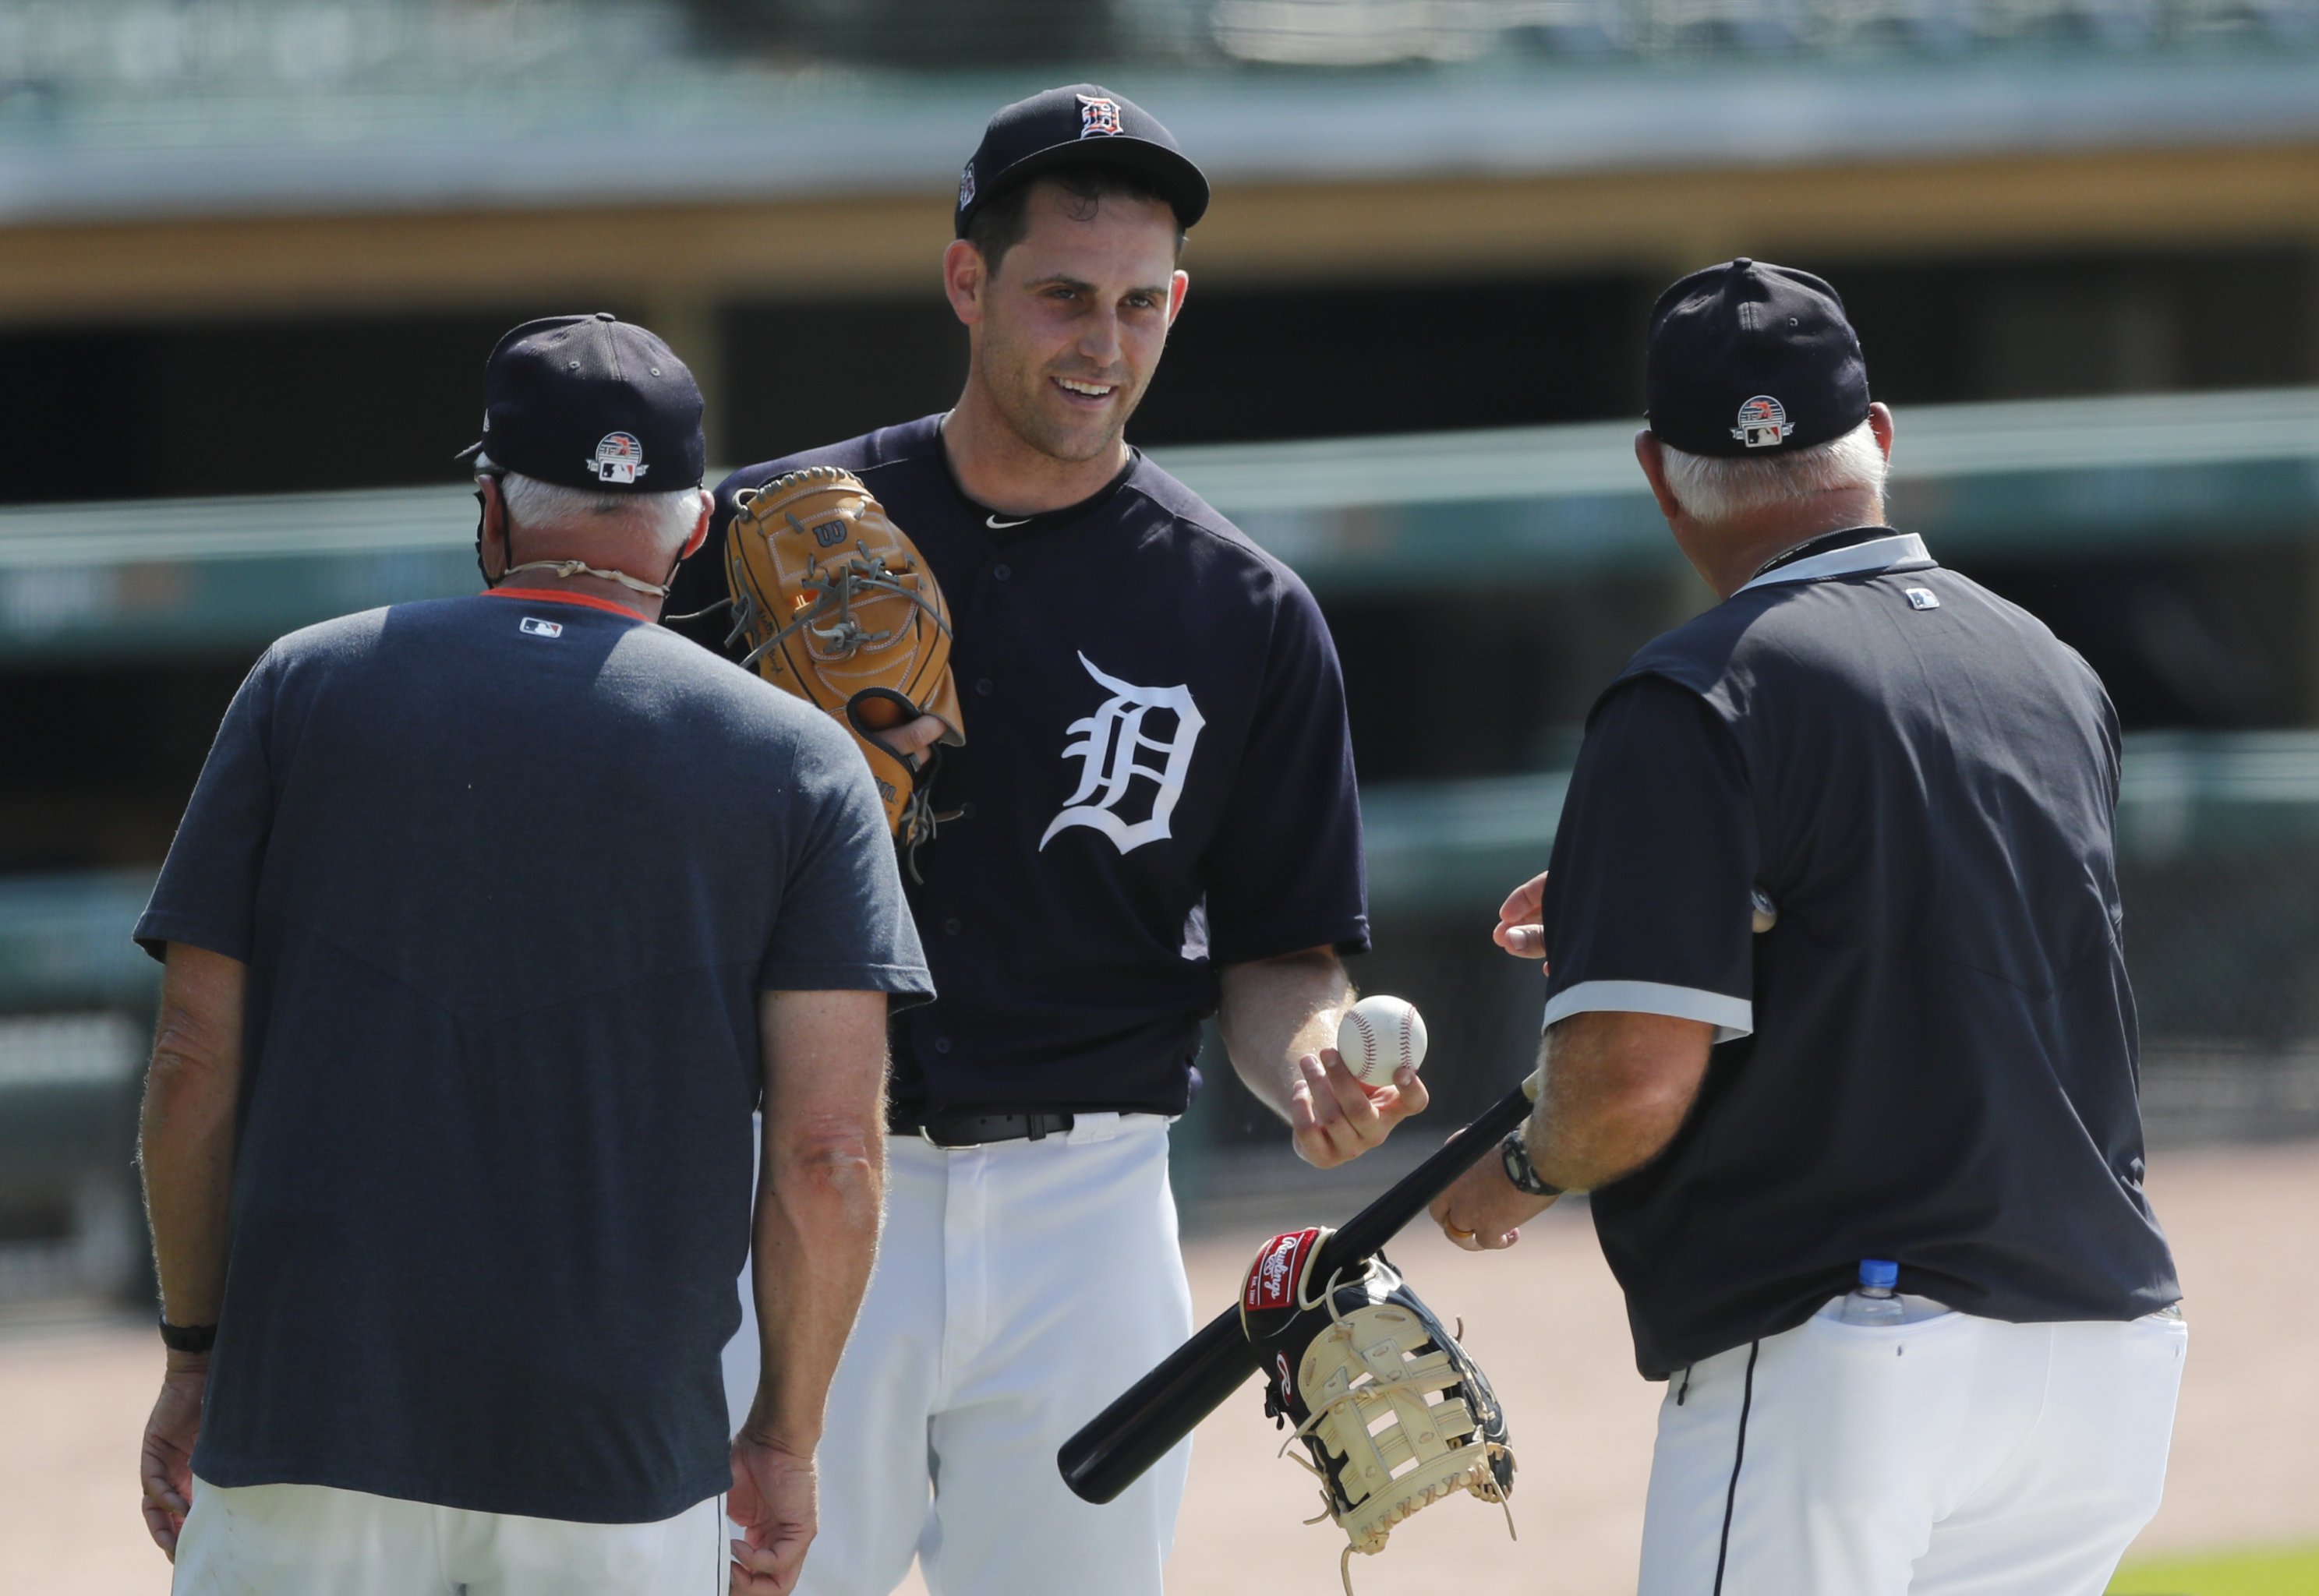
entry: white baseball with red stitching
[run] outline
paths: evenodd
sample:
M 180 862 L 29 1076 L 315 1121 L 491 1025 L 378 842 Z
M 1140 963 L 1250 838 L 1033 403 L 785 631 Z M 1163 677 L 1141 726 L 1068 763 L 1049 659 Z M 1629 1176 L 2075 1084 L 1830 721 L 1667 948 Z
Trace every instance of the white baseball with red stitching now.
M 1348 1069 L 1367 1085 L 1381 1086 L 1390 1083 L 1396 1070 L 1404 1066 L 1413 1070 L 1421 1067 L 1426 1052 L 1427 1034 L 1424 1022 L 1414 1006 L 1402 998 L 1376 995 L 1360 1000 L 1342 1014 L 1336 1044 Z

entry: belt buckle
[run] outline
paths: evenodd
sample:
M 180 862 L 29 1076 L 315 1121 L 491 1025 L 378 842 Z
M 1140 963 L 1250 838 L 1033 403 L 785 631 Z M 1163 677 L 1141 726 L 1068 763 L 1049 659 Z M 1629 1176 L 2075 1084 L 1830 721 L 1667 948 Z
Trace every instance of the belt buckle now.
M 917 1134 L 928 1146 L 937 1150 L 952 1150 L 950 1144 L 942 1143 L 934 1139 L 927 1123 L 923 1119 L 917 1129 Z

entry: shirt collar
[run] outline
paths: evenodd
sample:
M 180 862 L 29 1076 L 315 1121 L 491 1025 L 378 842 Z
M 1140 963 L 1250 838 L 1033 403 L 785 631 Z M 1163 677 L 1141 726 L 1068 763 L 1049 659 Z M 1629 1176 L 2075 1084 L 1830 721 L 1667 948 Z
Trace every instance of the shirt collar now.
M 519 587 L 498 587 L 485 590 L 480 596 L 506 598 L 567 604 L 591 608 L 649 624 L 649 618 L 636 609 L 610 599 L 591 594 L 545 588 Z
M 1834 549 L 1768 570 L 1740 587 L 1734 594 L 1777 583 L 1818 581 L 1841 576 L 1930 568 L 1936 564 L 1918 535 L 1899 533 Z
M 1023 517 L 1005 516 L 972 498 L 964 489 L 948 455 L 943 424 L 948 414 L 934 419 L 933 449 L 957 499 L 979 518 L 994 542 L 1005 546 L 1024 541 L 1070 523 L 1112 498 L 1136 472 L 1145 458 L 1141 449 L 1130 445 L 1126 463 L 1101 489 L 1074 504 Z

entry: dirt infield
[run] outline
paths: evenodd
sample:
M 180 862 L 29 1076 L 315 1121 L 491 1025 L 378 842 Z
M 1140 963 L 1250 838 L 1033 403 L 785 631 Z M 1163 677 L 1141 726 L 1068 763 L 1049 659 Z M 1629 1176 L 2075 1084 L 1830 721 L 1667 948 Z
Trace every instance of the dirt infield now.
M 1433 1508 L 1397 1531 L 1383 1556 L 1356 1561 L 1360 1596 L 1408 1596 L 1447 1590 L 1546 1596 L 1608 1596 L 1630 1591 L 1658 1388 L 1633 1375 L 1622 1311 L 1583 1215 L 1548 1217 L 1510 1255 L 1478 1258 L 1415 1232 L 1395 1254 L 1440 1312 L 1466 1319 L 1468 1340 L 1505 1399 L 1521 1465 L 1514 1502 L 1519 1543 L 1491 1508 L 1465 1499 Z M 2193 1333 L 2166 1505 L 2140 1545 L 2144 1552 L 2319 1538 L 2319 1364 L 2307 1350 L 2319 1316 L 2319 1274 L 2309 1269 L 2311 1217 L 2319 1212 L 2319 1142 L 2164 1153 L 2153 1159 L 2152 1192 L 2180 1257 Z M 0 1330 L 0 1591 L 33 1596 L 157 1596 L 167 1589 L 167 1567 L 144 1537 L 136 1510 L 133 1457 L 160 1360 L 149 1329 L 86 1322 Z M 1337 1531 L 1296 1523 L 1318 1506 L 1305 1474 L 1273 1456 L 1279 1440 L 1248 1393 L 1202 1427 L 1169 1585 L 1178 1596 L 1336 1591 Z M 1187 1247 L 1197 1303 L 1222 1307 L 1271 1221 L 1266 1213 L 1241 1231 L 1206 1234 Z

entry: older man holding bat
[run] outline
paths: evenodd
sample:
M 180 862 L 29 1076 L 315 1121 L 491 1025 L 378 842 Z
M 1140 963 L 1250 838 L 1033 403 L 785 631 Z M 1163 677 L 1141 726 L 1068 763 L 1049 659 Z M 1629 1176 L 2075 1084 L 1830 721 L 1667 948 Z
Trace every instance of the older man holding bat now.
M 1667 1383 L 1647 1508 L 1640 1596 L 2096 1596 L 2160 1497 L 2187 1335 L 2169 1250 L 2143 1193 L 2134 1012 L 2123 960 L 2113 842 L 2120 748 L 2116 717 L 2094 672 L 2034 618 L 1936 562 L 1919 539 L 1884 524 L 1883 484 L 1893 434 L 1836 291 L 1809 275 L 1742 258 L 1687 276 L 1663 294 L 1651 319 L 1641 467 L 1680 547 L 1722 602 L 1641 650 L 1593 708 L 1547 874 L 1507 899 L 1495 940 L 1511 954 L 1551 959 L 1537 1111 L 1431 1206 L 1460 1246 L 1502 1249 L 1562 1190 L 1588 1190 L 1604 1251 L 1626 1294 L 1642 1374 Z

